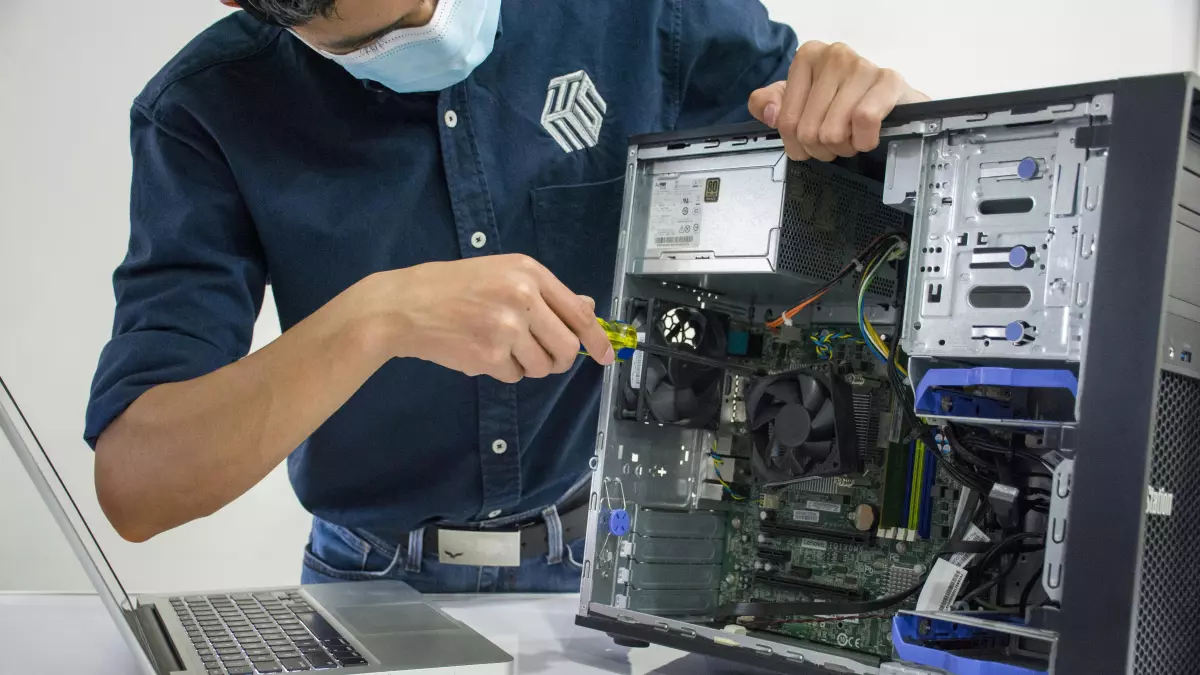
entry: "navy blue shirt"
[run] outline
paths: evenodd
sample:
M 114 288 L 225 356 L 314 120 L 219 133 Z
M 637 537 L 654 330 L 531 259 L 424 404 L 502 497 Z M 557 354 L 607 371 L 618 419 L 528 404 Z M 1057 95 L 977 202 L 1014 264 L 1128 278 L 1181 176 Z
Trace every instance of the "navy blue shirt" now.
M 112 338 L 100 357 L 87 414 L 85 437 L 90 443 L 141 394 L 155 385 L 202 376 L 245 356 L 268 282 L 285 331 L 362 278 L 378 271 L 501 253 L 524 253 L 542 262 L 572 290 L 609 305 L 627 142 L 629 135 L 747 120 L 747 97 L 756 88 L 785 78 L 797 39 L 755 0 L 505 0 L 494 52 L 465 82 L 438 93 L 403 95 L 358 80 L 283 30 L 259 24 L 239 11 L 201 33 L 155 76 L 132 105 L 131 233 L 127 256 L 113 276 L 117 305 Z M 487 377 L 469 377 L 417 359 L 391 360 L 289 457 L 289 475 L 303 507 L 331 522 L 375 531 L 404 532 L 435 521 L 471 522 L 551 504 L 585 473 L 593 450 L 602 368 L 582 358 L 568 374 L 507 385 Z M 604 108 L 599 135 L 548 132 L 542 121 L 551 80 L 581 71 L 594 86 L 593 108 Z

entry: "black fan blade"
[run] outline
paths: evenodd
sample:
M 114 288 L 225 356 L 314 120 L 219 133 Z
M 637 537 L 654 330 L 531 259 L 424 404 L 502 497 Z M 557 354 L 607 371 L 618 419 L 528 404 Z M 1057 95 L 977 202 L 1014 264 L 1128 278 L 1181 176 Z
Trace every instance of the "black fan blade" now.
M 754 450 L 751 456 L 751 467 L 754 474 L 759 480 L 765 483 L 784 481 L 790 478 L 789 474 L 780 470 L 778 466 L 771 458 L 772 444 L 767 429 L 754 432 Z
M 829 455 L 833 446 L 832 441 L 812 441 L 804 444 L 796 449 L 796 453 L 812 460 L 817 464 L 823 462 Z
M 800 375 L 797 379 L 798 384 L 801 394 L 804 407 L 812 414 L 817 414 L 821 409 L 822 405 L 827 399 L 822 385 L 816 378 L 806 375 Z
M 768 460 L 771 466 L 776 470 L 787 471 L 789 468 L 788 449 L 780 445 L 778 439 L 772 437 L 770 448 L 767 454 Z
M 783 403 L 801 403 L 801 392 L 800 387 L 797 382 L 790 380 L 780 380 L 770 385 L 763 394 L 766 396 L 772 397 L 775 401 Z
M 773 421 L 784 406 L 783 404 L 771 404 L 765 402 L 759 405 L 759 409 L 756 413 L 751 422 L 751 429 L 756 430 L 761 428 Z
M 664 385 L 649 395 L 647 399 L 647 403 L 651 413 L 657 421 L 664 423 L 672 423 L 681 419 L 676 403 L 677 391 L 669 385 Z
M 811 431 L 809 435 L 809 440 L 818 441 L 828 440 L 834 437 L 835 433 L 835 413 L 834 406 L 831 400 L 826 399 L 818 412 L 812 419 Z
M 688 389 L 676 389 L 674 405 L 678 421 L 689 420 L 693 419 L 699 411 L 699 405 L 700 401 L 697 396 L 695 391 Z
M 648 357 L 646 363 L 643 379 L 641 384 L 648 394 L 653 395 L 667 377 L 667 368 L 660 358 L 652 357 Z
M 792 476 L 802 476 L 807 472 L 811 463 L 796 447 L 786 447 L 784 450 L 784 456 L 781 463 L 784 469 Z

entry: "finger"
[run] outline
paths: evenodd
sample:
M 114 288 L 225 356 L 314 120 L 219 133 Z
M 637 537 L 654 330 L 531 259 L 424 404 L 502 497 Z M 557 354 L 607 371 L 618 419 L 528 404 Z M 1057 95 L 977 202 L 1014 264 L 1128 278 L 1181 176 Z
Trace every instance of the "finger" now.
M 907 87 L 902 77 L 897 73 L 889 69 L 881 69 L 877 74 L 873 85 L 858 102 L 852 114 L 852 145 L 859 152 L 867 152 L 877 147 L 880 141 L 880 132 L 882 121 L 892 110 Z
M 798 161 L 808 159 L 809 155 L 797 137 L 798 126 L 803 113 L 812 83 L 814 66 L 819 62 L 827 48 L 826 44 L 810 41 L 801 46 L 796 53 L 790 68 L 782 102 L 777 121 L 777 128 L 783 141 L 789 158 Z
M 591 311 L 595 312 L 596 304 L 595 300 L 589 296 L 583 295 L 579 295 L 578 297 L 585 302 Z
M 528 333 L 523 337 L 518 339 L 512 348 L 512 356 L 520 366 L 525 377 L 538 379 L 546 377 L 554 371 L 554 361 L 540 342 L 532 333 Z
M 852 49 L 841 43 L 836 43 L 828 48 L 819 70 L 814 73 L 814 80 L 798 126 L 798 137 L 808 154 L 822 161 L 830 161 L 836 157 L 836 153 L 824 145 L 820 139 L 820 132 L 831 105 L 843 81 L 859 58 Z
M 786 89 L 788 85 L 786 81 L 780 81 L 754 91 L 751 95 L 748 104 L 749 111 L 755 118 L 772 128 L 776 128 Z
M 578 341 L 597 363 L 608 366 L 615 358 L 615 354 L 606 334 L 597 322 L 593 309 L 565 286 L 551 273 L 543 267 L 538 274 L 542 296 L 548 306 L 577 337 Z
M 851 74 L 844 80 L 830 105 L 819 133 L 819 139 L 825 147 L 842 157 L 850 157 L 857 153 L 852 143 L 852 116 L 859 102 L 875 83 L 877 78 L 878 68 L 866 60 L 859 60 L 851 69 Z
M 530 331 L 550 360 L 551 372 L 562 373 L 570 369 L 577 358 L 581 344 L 579 339 L 557 314 L 552 311 L 545 303 L 541 303 L 530 314 Z M 580 299 L 587 299 L 585 295 Z
M 515 358 L 511 357 L 506 361 L 503 361 L 490 368 L 486 373 L 488 375 L 499 381 L 510 384 L 515 384 L 525 377 L 525 373 L 523 367 Z

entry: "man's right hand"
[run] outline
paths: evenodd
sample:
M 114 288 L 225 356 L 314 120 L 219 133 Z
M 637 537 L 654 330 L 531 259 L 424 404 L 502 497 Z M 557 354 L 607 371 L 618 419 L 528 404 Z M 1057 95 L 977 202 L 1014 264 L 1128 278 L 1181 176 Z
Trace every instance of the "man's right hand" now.
M 575 362 L 581 342 L 601 365 L 614 361 L 611 344 L 596 321 L 592 302 L 571 292 L 545 268 L 527 256 L 509 255 L 428 264 L 372 275 L 343 292 L 265 347 L 214 371 L 194 379 L 157 385 L 144 393 L 101 434 L 96 449 L 96 489 L 102 507 L 119 534 L 132 541 L 142 541 L 188 521 L 213 513 L 253 486 L 342 406 L 383 363 L 394 357 L 417 357 L 472 375 L 485 374 L 506 382 L 565 371 Z
M 615 358 L 611 344 L 596 320 L 593 300 L 574 294 L 540 263 L 525 255 L 498 255 L 448 262 L 436 262 L 376 274 L 360 283 L 360 299 L 374 319 L 389 356 L 421 358 L 469 375 L 486 375 L 510 384 L 526 377 L 539 378 L 568 370 L 576 360 L 581 344 L 601 366 L 611 364 Z

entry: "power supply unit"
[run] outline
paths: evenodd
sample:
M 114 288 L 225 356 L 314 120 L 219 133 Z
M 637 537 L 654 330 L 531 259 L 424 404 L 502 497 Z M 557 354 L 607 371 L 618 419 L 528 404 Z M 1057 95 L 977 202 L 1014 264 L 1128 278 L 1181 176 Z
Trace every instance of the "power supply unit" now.
M 1200 587 L 1190 573 L 1200 549 L 1200 369 L 1200 102 L 1200 77 L 1175 74 L 901 106 L 885 121 L 880 148 L 831 163 L 788 161 L 777 133 L 753 124 L 636 137 L 631 140 L 610 317 L 632 325 L 645 349 L 605 374 L 578 624 L 607 632 L 625 646 L 655 643 L 786 673 L 1065 675 L 1191 673 L 1200 659 L 1195 633 Z

